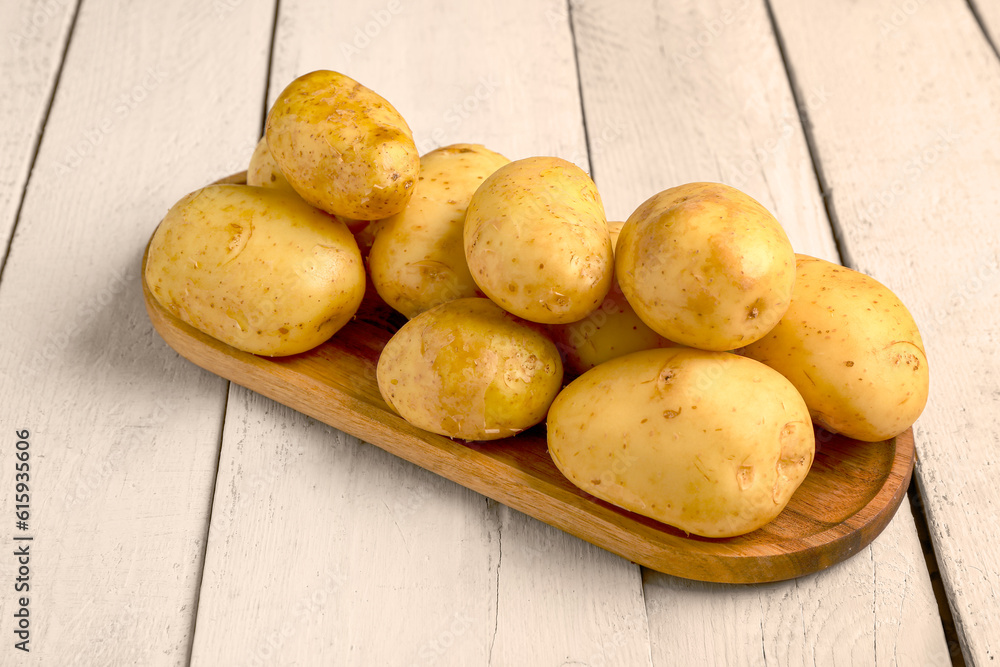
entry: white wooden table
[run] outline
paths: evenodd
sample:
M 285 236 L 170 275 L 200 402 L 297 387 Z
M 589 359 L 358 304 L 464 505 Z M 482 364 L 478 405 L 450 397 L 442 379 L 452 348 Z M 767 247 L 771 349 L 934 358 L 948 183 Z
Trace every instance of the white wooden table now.
M 1000 664 L 1000 354 L 1000 57 L 1000 4 L 992 0 L 711 0 L 510 0 L 483 3 L 435 0 L 0 1 L 0 303 L 0 665 L 889 665 Z M 784 223 L 797 250 L 846 263 L 888 284 L 909 305 L 924 334 L 933 376 L 930 403 L 916 426 L 918 492 L 872 545 L 843 564 L 798 580 L 758 586 L 706 585 L 640 568 L 199 369 L 174 353 L 153 331 L 143 308 L 139 279 L 140 253 L 156 224 L 174 200 L 211 180 L 245 168 L 270 101 L 294 76 L 319 68 L 341 70 L 381 93 L 408 119 L 421 150 L 458 141 L 480 142 L 513 158 L 557 154 L 592 172 L 613 220 L 662 188 L 694 180 L 727 181 L 762 201 Z M 27 530 L 16 528 L 17 431 L 27 431 L 31 512 Z M 28 597 L 28 654 L 16 648 L 21 597 Z M 16 592 L 19 550 L 27 545 L 30 592 Z

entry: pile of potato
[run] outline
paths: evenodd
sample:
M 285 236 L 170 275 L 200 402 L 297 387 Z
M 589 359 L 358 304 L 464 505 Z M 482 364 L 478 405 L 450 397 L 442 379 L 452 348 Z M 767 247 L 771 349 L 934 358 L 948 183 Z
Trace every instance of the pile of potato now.
M 716 183 L 688 183 L 653 195 L 623 223 L 607 223 L 598 189 L 585 171 L 555 156 L 512 161 L 480 145 L 456 144 L 419 156 L 406 122 L 387 101 L 341 73 L 318 71 L 299 77 L 283 91 L 268 115 L 266 132 L 248 166 L 248 185 L 214 185 L 188 195 L 169 211 L 150 242 L 145 277 L 153 296 L 175 316 L 234 347 L 260 355 L 292 355 L 318 346 L 351 320 L 361 303 L 368 278 L 382 300 L 409 319 L 386 344 L 377 366 L 378 387 L 388 405 L 410 423 L 434 433 L 466 440 L 506 439 L 545 420 L 550 456 L 567 479 L 594 496 L 701 536 L 724 537 L 750 532 L 776 517 L 809 471 L 815 452 L 814 424 L 859 440 L 879 442 L 905 431 L 921 413 L 928 394 L 928 368 L 920 335 L 907 309 L 891 291 L 866 275 L 794 252 L 782 226 L 762 205 L 736 189 Z

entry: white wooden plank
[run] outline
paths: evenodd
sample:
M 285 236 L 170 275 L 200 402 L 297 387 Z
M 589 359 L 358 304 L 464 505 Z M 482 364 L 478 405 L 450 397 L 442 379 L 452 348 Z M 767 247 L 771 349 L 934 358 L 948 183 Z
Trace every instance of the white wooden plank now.
M 970 664 L 989 664 L 1000 655 L 1000 552 L 995 548 L 1000 534 L 1000 471 L 995 462 L 1000 366 L 995 350 L 1000 328 L 994 309 L 1000 292 L 998 277 L 1000 198 L 996 187 L 1000 172 L 1000 64 L 964 2 L 953 0 L 923 3 L 890 31 L 882 27 L 897 5 L 890 1 L 852 4 L 780 1 L 773 5 L 798 81 L 806 87 L 822 82 L 830 90 L 830 103 L 810 113 L 814 136 L 848 249 L 858 268 L 878 278 L 902 297 L 921 327 L 932 375 L 930 399 L 916 429 L 918 458 L 916 474 L 926 506 L 930 531 L 965 657 Z
M 969 0 L 970 6 L 974 8 L 976 15 L 988 37 L 991 41 L 994 49 L 1000 49 L 1000 3 L 995 2 L 995 0 Z M 897 22 L 902 19 L 899 17 L 894 17 Z M 901 13 L 906 16 L 907 12 L 904 11 Z
M 236 388 L 229 403 L 216 504 L 225 514 L 213 516 L 194 652 L 195 661 L 212 664 L 229 655 L 246 656 L 246 650 L 284 626 L 287 609 L 325 589 L 325 571 L 340 577 L 344 584 L 329 590 L 329 609 L 293 623 L 293 635 L 266 664 L 304 664 L 307 660 L 332 664 L 647 664 L 649 645 L 637 566 L 391 457 L 370 446 L 336 434 Z M 570 30 L 562 2 L 453 3 L 329 3 L 284 0 L 281 4 L 270 98 L 297 75 L 319 68 L 342 70 L 386 97 L 407 119 L 422 150 L 458 141 L 482 143 L 515 159 L 536 154 L 562 155 L 586 166 L 586 152 Z M 268 480 L 266 493 L 251 491 L 260 477 Z M 226 620 L 235 599 L 236 624 Z M 297 456 L 283 454 L 290 447 L 304 453 Z
M 23 655 L 11 646 L 15 596 L 9 593 L 17 564 L 12 557 L 0 559 L 0 607 L 5 637 L 1 663 L 22 665 L 184 664 L 188 656 L 227 384 L 183 361 L 156 337 L 146 316 L 139 286 L 139 268 L 144 245 L 167 208 L 178 198 L 225 168 L 231 152 L 259 130 L 272 6 L 248 2 L 240 11 L 221 14 L 205 3 L 86 2 L 81 9 L 0 288 L 0 398 L 3 431 L 1 512 L 5 550 L 14 531 L 12 434 L 16 428 L 31 431 L 31 522 L 30 592 L 31 652 Z
M 623 4 L 590 0 L 573 4 L 586 114 L 592 138 L 613 127 L 614 140 L 598 147 L 592 139 L 595 176 L 607 205 L 620 218 L 658 190 L 696 180 L 724 181 L 741 188 L 766 205 L 785 226 L 796 250 L 837 261 L 836 251 L 790 88 L 763 3 L 740 1 Z M 654 663 L 668 665 L 708 659 L 709 664 L 798 664 L 811 660 L 821 664 L 893 664 L 893 652 L 916 657 L 947 656 L 942 628 L 908 504 L 904 504 L 895 520 L 873 546 L 837 567 L 804 579 L 760 587 L 706 586 L 647 572 L 644 577 Z M 814 80 L 803 97 L 811 110 L 833 103 L 821 79 Z
M 0 81 L 4 81 L 5 101 L 0 110 L 0 153 L 5 157 L 0 163 L 0 248 L 6 249 L 12 233 L 33 157 L 68 36 L 76 2 L 61 2 L 0 0 L 0 14 L 4 19 L 0 26 Z M 0 270 L 4 258 L 0 254 Z

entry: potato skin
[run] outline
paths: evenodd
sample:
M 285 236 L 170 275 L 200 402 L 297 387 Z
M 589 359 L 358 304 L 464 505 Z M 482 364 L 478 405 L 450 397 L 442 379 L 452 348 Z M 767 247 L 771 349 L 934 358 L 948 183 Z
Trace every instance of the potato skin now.
M 717 183 L 691 183 L 663 191 L 641 204 L 626 222 L 618 238 L 616 275 L 626 296 L 642 320 L 665 338 L 696 348 L 719 351 L 735 349 L 760 338 L 775 325 L 787 309 L 795 277 L 793 249 L 782 227 L 763 206 L 737 189 Z
M 743 350 L 742 354 L 778 370 L 796 386 L 808 405 L 814 421 L 828 430 L 862 441 L 877 442 L 896 436 L 911 426 L 925 407 L 929 389 L 928 363 L 920 333 L 910 313 L 896 295 L 876 280 L 862 273 L 819 259 L 800 254 L 796 256 L 797 271 L 796 284 L 789 310 L 775 328 L 761 339 Z
M 419 157 L 410 129 L 400 114 L 389 102 L 351 78 L 336 72 L 320 70 L 299 77 L 284 89 L 269 112 L 266 127 L 267 144 L 280 170 L 295 190 L 309 203 L 329 213 L 355 220 L 375 220 L 385 218 L 404 209 L 419 171 Z
M 240 185 L 212 185 L 187 195 L 170 209 L 150 240 L 145 268 L 145 280 L 156 300 L 176 317 L 207 334 L 238 349 L 260 355 L 279 356 L 303 352 L 324 342 L 351 319 L 362 301 L 366 273 L 356 244 L 347 227 L 294 196 L 272 189 Z
M 561 387 L 563 368 L 555 345 L 535 328 L 504 311 L 490 300 L 483 298 L 463 298 L 441 304 L 411 319 L 386 344 L 377 364 L 377 381 L 381 394 L 391 408 L 411 424 L 438 434 L 468 440 L 492 440 L 511 436 L 542 421 L 551 402 Z
M 584 319 L 570 324 L 549 325 L 550 335 L 562 354 L 566 368 L 575 374 L 581 374 L 604 362 L 623 355 L 642 350 L 671 347 L 677 344 L 664 338 L 648 327 L 638 316 L 625 297 L 616 280 L 601 305 Z
M 267 145 L 266 137 L 262 137 L 257 145 L 249 163 L 247 173 L 247 185 L 278 189 L 284 192 L 300 197 L 299 195 L 281 172 Z M 369 226 L 369 220 L 357 220 L 338 215 L 332 216 L 345 224 L 355 237 L 360 247 L 363 241 L 359 234 Z
M 680 347 L 636 352 L 601 364 L 570 383 L 555 399 L 547 417 L 549 454 L 562 473 L 580 489 L 621 507 L 704 537 L 727 537 L 751 532 L 778 516 L 809 471 L 815 452 L 814 431 L 803 399 L 787 380 L 766 366 L 732 354 Z
M 455 144 L 431 151 L 421 158 L 420 174 L 406 209 L 378 223 L 376 235 L 369 254 L 369 266 L 373 283 L 379 294 L 390 306 L 409 318 L 445 301 L 479 295 L 479 290 L 469 271 L 463 244 L 464 225 L 467 208 L 474 192 L 490 174 L 509 162 L 507 158 L 480 145 L 470 144 Z
M 465 253 L 472 276 L 482 291 L 506 310 L 527 320 L 547 324 L 576 322 L 599 307 L 610 288 L 613 269 L 613 256 L 603 205 L 594 183 L 587 174 L 570 162 L 555 157 L 533 157 L 512 162 L 500 168 L 487 178 L 473 196 L 468 208 L 464 231 Z
M 636 351 L 675 346 L 673 342 L 664 338 L 648 327 L 638 316 L 624 295 L 617 280 L 613 278 L 612 286 L 601 305 L 581 321 L 568 324 L 549 325 L 549 332 L 563 356 L 565 368 L 576 374 L 580 374 L 605 361 Z M 620 221 L 608 221 L 610 239 L 614 247 L 624 222 Z
M 247 171 L 246 184 L 252 186 L 279 189 L 293 194 L 297 194 L 282 173 L 278 165 L 269 151 L 265 137 L 262 137 L 256 146 L 249 163 Z

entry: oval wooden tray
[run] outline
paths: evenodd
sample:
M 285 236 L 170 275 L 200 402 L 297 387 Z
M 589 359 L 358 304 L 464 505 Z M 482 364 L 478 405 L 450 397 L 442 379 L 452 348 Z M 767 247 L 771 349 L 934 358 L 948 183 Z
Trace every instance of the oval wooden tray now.
M 241 352 L 187 325 L 162 308 L 143 282 L 145 304 L 152 324 L 165 341 L 182 356 L 205 369 L 390 452 L 413 463 L 641 565 L 683 578 L 724 583 L 758 583 L 788 579 L 822 570 L 862 550 L 885 528 L 904 498 L 915 462 L 912 430 L 882 443 L 862 443 L 817 429 L 817 454 L 811 471 L 782 513 L 771 523 L 747 535 L 722 539 L 701 538 L 608 504 L 576 488 L 556 469 L 547 452 L 543 425 L 515 437 L 482 444 L 460 442 L 415 428 L 391 411 L 381 397 L 375 379 L 375 367 L 382 347 L 403 320 L 376 298 L 367 299 L 355 319 L 329 341 L 311 351 L 289 357 L 267 358 Z M 224 181 L 241 182 L 239 174 Z

